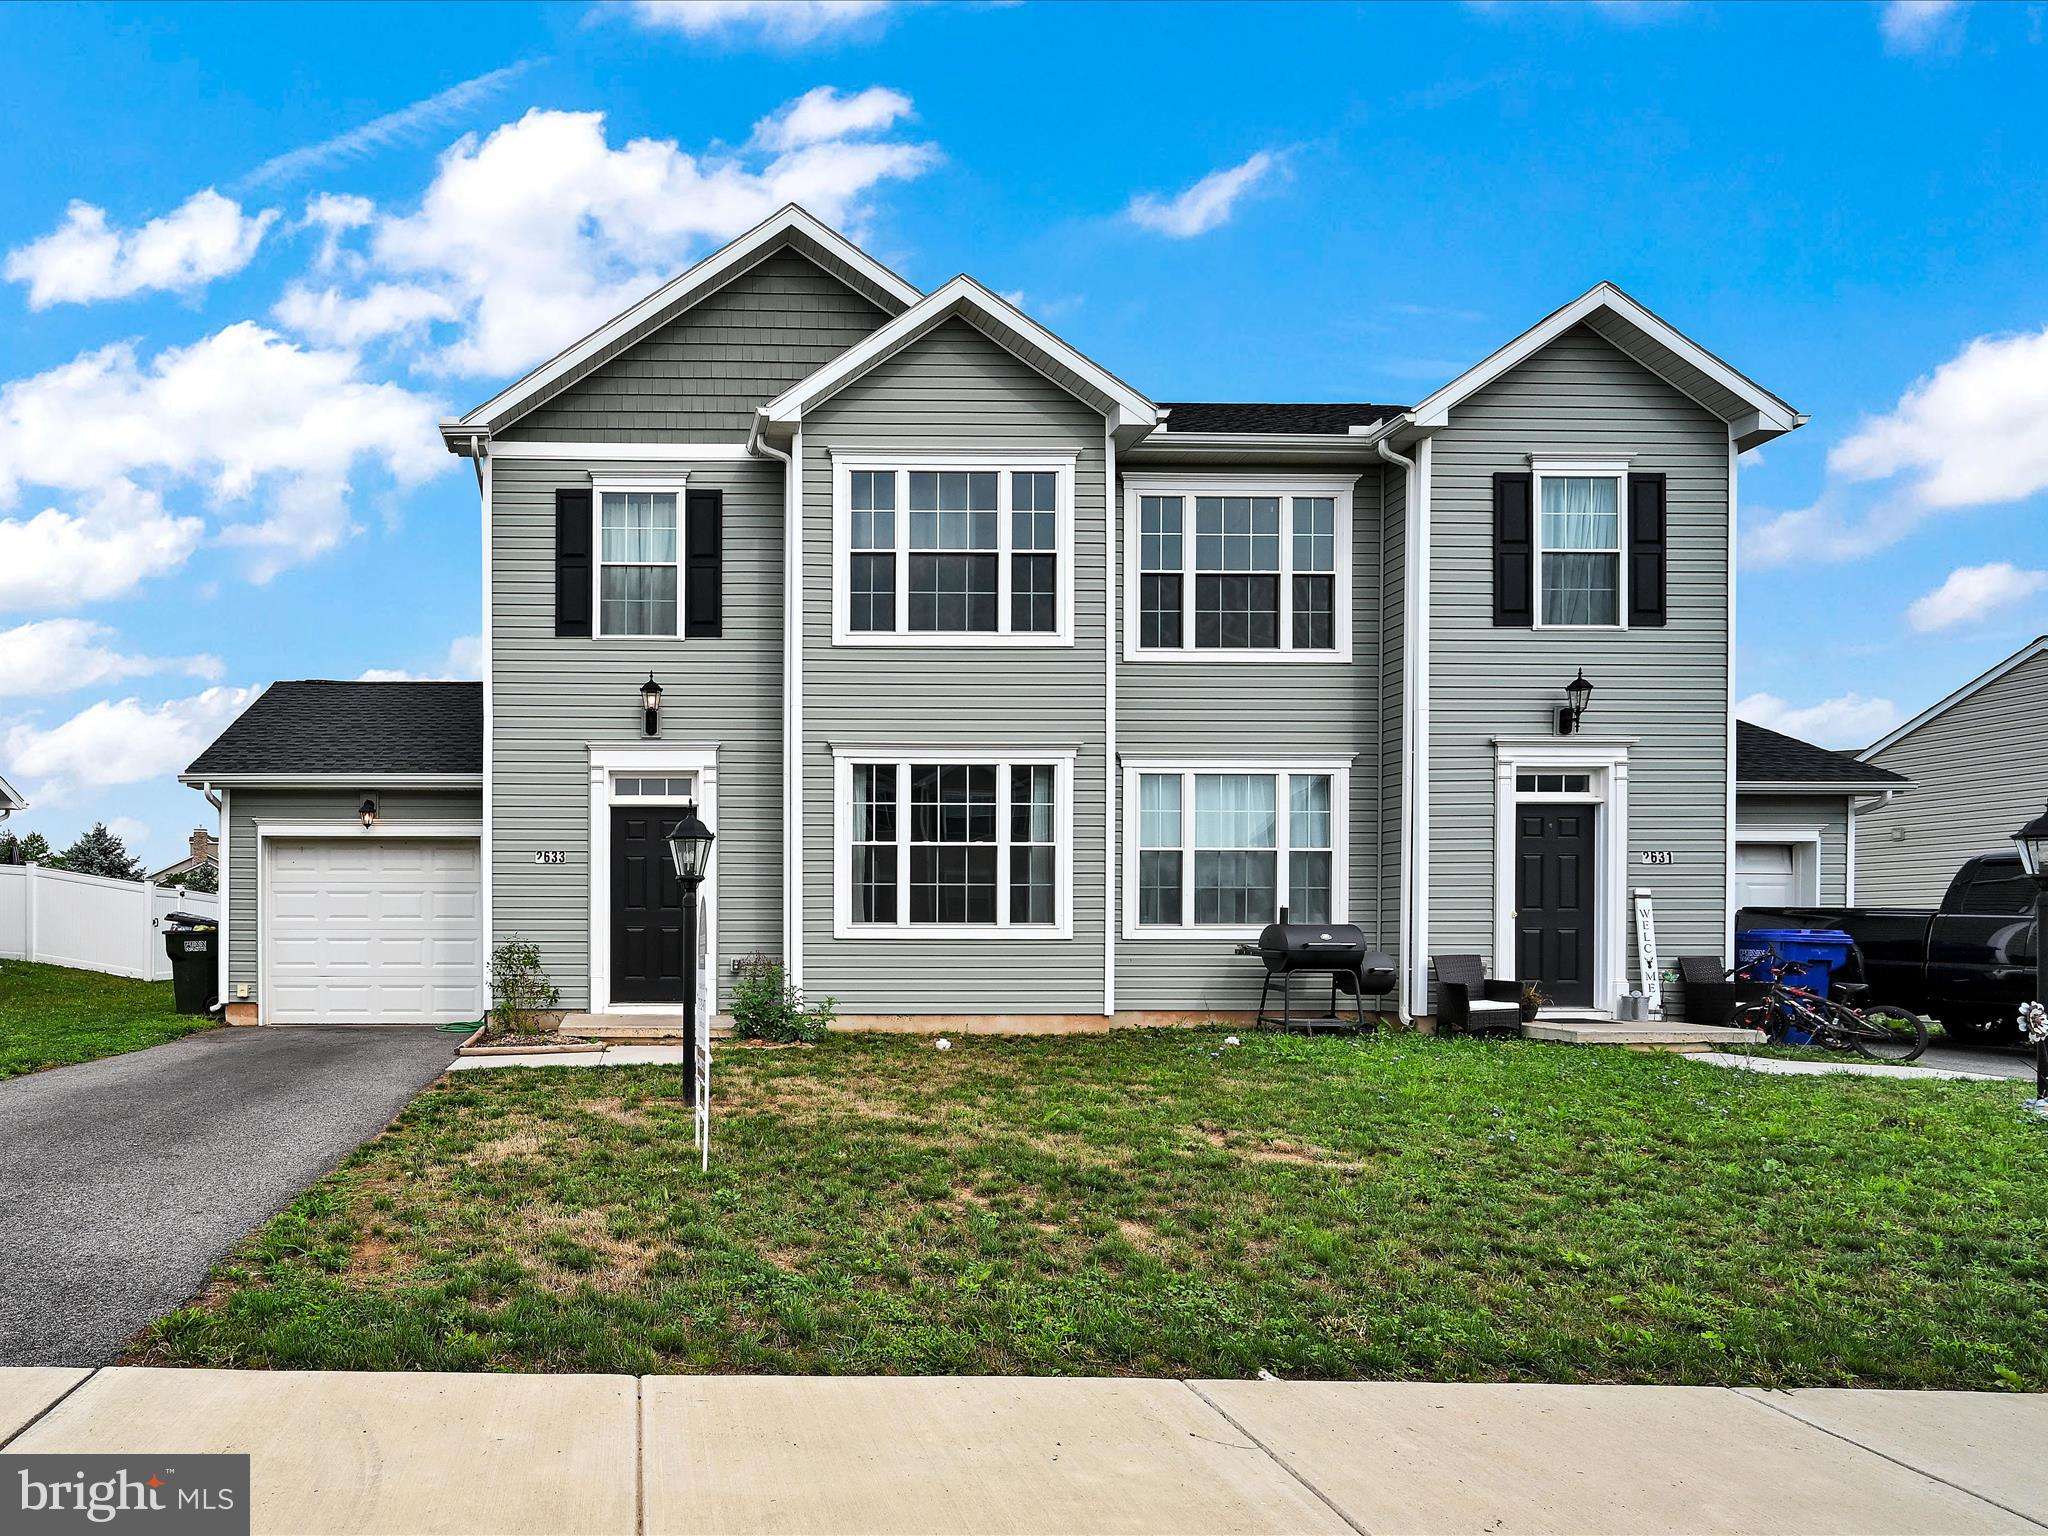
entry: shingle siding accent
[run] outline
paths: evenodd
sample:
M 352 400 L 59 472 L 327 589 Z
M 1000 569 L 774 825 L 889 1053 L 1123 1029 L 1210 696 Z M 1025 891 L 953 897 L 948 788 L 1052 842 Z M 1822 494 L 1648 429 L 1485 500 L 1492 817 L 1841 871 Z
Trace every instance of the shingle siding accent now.
M 229 791 L 226 837 L 228 864 L 228 1001 L 236 1001 L 233 988 L 242 982 L 251 986 L 253 1000 L 257 983 L 259 888 L 257 822 L 311 822 L 354 823 L 363 790 L 375 793 L 381 821 L 392 824 L 427 822 L 482 822 L 482 791 L 380 787 L 374 775 L 365 774 L 361 785 L 331 789 L 269 789 L 244 786 Z
M 797 252 L 784 247 L 497 435 L 506 440 L 610 443 L 734 441 L 746 437 L 756 408 L 828 362 L 882 324 L 886 316 L 874 304 Z
M 1739 792 L 1737 806 L 1738 835 L 1745 842 L 1770 842 L 1772 830 L 1795 829 L 1803 834 L 1817 828 L 1821 833 L 1816 881 L 1818 905 L 1841 905 L 1847 902 L 1847 831 L 1849 819 L 1849 798 L 1818 794 L 1774 795 Z M 1864 835 L 1864 829 L 1859 825 L 1858 836 Z
M 493 463 L 491 569 L 493 933 L 501 941 L 515 933 L 535 942 L 568 1007 L 589 1003 L 590 747 L 642 743 L 638 689 L 651 670 L 666 689 L 661 739 L 669 745 L 718 746 L 718 970 L 723 998 L 735 958 L 754 952 L 781 953 L 782 466 L 767 460 L 662 465 L 688 474 L 689 489 L 724 491 L 723 634 L 719 638 L 615 640 L 557 637 L 554 633 L 554 493 L 618 462 L 501 459 Z M 537 865 L 535 852 L 566 850 L 566 864 Z
M 970 326 L 952 320 L 807 413 L 803 429 L 804 560 L 804 981 L 807 994 L 834 997 L 842 1013 L 1100 1013 L 1104 998 L 1105 554 L 1103 418 Z M 833 562 L 831 451 L 907 445 L 957 450 L 1078 452 L 1074 505 L 1075 643 L 1072 647 L 836 647 L 832 644 Z M 834 743 L 1076 748 L 1073 793 L 1074 910 L 1071 939 L 1010 941 L 918 936 L 915 940 L 834 939 Z
M 1203 654 L 1200 661 L 1120 659 L 1118 669 L 1118 751 L 1124 757 L 1200 758 L 1314 754 L 1350 760 L 1349 918 L 1368 932 L 1392 934 L 1392 912 L 1381 918 L 1381 901 L 1397 880 L 1379 857 L 1380 840 L 1389 829 L 1398 840 L 1398 778 L 1391 812 L 1383 798 L 1385 746 L 1377 729 L 1385 613 L 1381 594 L 1382 470 L 1378 466 L 1361 474 L 1353 488 L 1351 587 L 1353 659 L 1348 663 Z M 1200 934 L 1135 938 L 1125 937 L 1119 913 L 1118 1007 L 1133 1010 L 1242 1009 L 1257 1005 L 1262 968 L 1257 960 L 1233 954 L 1235 940 Z M 1392 699 L 1392 736 L 1398 753 L 1398 674 Z M 1171 467 L 1148 461 L 1145 475 L 1171 474 Z M 1119 820 L 1120 832 L 1133 810 L 1125 806 Z M 1275 475 L 1301 472 L 1275 465 Z M 1398 552 L 1389 578 L 1398 577 Z
M 1639 738 L 1630 749 L 1629 885 L 1653 890 L 1662 955 L 1721 951 L 1727 890 L 1729 443 L 1724 423 L 1584 327 L 1578 327 L 1458 406 L 1432 449 L 1430 951 L 1476 952 L 1494 961 L 1495 752 L 1492 737 L 1551 733 L 1564 685 L 1580 667 L 1596 686 L 1587 732 Z M 1498 629 L 1492 622 L 1492 476 L 1528 466 L 1530 454 L 1589 457 L 1632 452 L 1634 470 L 1664 472 L 1668 478 L 1668 625 L 1629 631 Z M 1626 924 L 1627 977 L 1637 981 L 1633 922 Z M 1641 855 L 1651 849 L 1671 851 L 1672 865 L 1647 869 Z
M 1936 906 L 1964 860 L 1978 853 L 2011 851 L 2011 833 L 2040 813 L 2048 795 L 2048 761 L 2041 748 L 2048 735 L 2048 653 L 2030 659 L 1948 709 L 1871 759 L 1877 766 L 1905 776 L 1914 786 L 1883 808 L 1867 811 L 1858 819 L 1858 903 L 1866 905 Z

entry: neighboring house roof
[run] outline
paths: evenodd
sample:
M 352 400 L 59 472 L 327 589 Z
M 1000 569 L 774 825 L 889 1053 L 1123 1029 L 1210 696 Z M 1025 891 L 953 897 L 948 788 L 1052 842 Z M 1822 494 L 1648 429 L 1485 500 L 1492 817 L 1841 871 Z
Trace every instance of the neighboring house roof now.
M 194 831 L 189 841 L 192 852 L 185 858 L 150 873 L 146 878 L 153 882 L 160 882 L 180 876 L 209 865 L 218 867 L 218 840 L 203 828 Z
M 1039 373 L 1108 416 L 1113 427 L 1135 438 L 1151 431 L 1158 421 L 1157 408 L 1150 400 L 1004 300 L 963 273 L 758 410 L 762 427 L 790 427 L 801 420 L 806 409 L 823 401 L 949 320 L 958 319 L 976 328 Z
M 0 813 L 9 813 L 27 808 L 28 803 L 4 778 L 0 778 Z
M 484 717 L 480 682 L 361 682 L 306 680 L 274 683 L 179 776 L 184 782 L 233 782 L 238 779 L 411 775 L 481 778 Z
M 1859 761 L 1848 753 L 1833 751 L 1747 721 L 1737 720 L 1737 782 L 1742 788 L 1760 784 L 1839 786 L 1846 792 L 1864 788 L 1879 789 L 1904 787 L 1908 782 L 1903 776 Z
M 1363 403 L 1311 403 L 1189 402 L 1161 402 L 1159 407 L 1167 434 L 1188 432 L 1219 433 L 1349 435 L 1354 427 L 1366 427 L 1404 414 L 1407 406 Z
M 473 439 L 502 429 L 590 373 L 778 249 L 791 246 L 893 316 L 921 300 L 920 291 L 800 207 L 792 203 L 666 283 L 463 417 L 441 421 L 442 436 L 452 451 L 466 454 Z
M 1703 348 L 1609 282 L 1604 281 L 1557 310 L 1413 407 L 1413 425 L 1425 431 L 1446 425 L 1452 408 L 1578 325 L 1583 325 L 1731 425 L 1738 449 L 1752 448 L 1805 424 L 1807 417 Z
M 1859 760 L 1866 762 L 1962 702 L 2048 650 L 2048 634 L 2037 638 L 1962 687 L 1911 719 L 1886 736 L 1857 754 Z

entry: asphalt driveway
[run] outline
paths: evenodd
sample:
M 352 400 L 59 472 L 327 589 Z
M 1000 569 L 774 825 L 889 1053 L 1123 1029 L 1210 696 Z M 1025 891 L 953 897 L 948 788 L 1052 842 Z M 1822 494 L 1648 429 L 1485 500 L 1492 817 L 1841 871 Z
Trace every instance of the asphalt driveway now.
M 153 1048 L 0 1082 L 0 1365 L 98 1365 L 112 1359 L 134 1331 L 192 1297 L 219 1256 L 385 1124 L 450 1063 L 458 1036 L 421 1028 L 222 1028 Z

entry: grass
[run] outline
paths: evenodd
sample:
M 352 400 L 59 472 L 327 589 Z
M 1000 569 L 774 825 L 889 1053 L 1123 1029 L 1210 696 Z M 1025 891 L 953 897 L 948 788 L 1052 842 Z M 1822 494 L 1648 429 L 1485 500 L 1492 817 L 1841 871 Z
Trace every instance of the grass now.
M 44 964 L 10 960 L 0 963 L 0 1079 L 141 1049 L 182 1037 L 211 1025 L 206 1017 L 175 1014 L 171 983 L 142 981 Z
M 1059 1039 L 964 1039 L 942 1055 L 917 1038 L 840 1035 L 815 1048 L 721 1052 L 712 1173 L 698 1175 L 676 1073 L 659 1069 L 503 1070 L 448 1079 L 229 1257 L 199 1301 L 156 1324 L 133 1358 L 161 1364 L 384 1369 L 1115 1374 L 1333 1377 L 2048 1389 L 2048 1128 L 2020 1115 L 2021 1085 L 1763 1077 L 1623 1051 L 1392 1037 L 1317 1040 L 1160 1031 Z

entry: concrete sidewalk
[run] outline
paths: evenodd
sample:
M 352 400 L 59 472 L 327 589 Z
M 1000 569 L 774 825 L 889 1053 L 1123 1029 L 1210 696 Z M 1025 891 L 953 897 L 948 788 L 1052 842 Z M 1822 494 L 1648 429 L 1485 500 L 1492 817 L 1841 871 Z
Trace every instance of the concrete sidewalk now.
M 552 1376 L 107 1370 L 0 1370 L 0 1451 L 251 1453 L 255 1531 L 399 1533 L 990 1532 L 1971 1532 L 2048 1530 L 2048 1396 L 1824 1391 L 1773 1393 L 1705 1388 L 1027 1378 L 857 1378 Z

